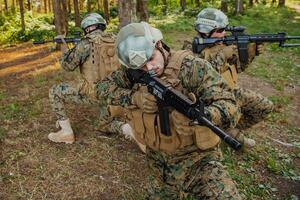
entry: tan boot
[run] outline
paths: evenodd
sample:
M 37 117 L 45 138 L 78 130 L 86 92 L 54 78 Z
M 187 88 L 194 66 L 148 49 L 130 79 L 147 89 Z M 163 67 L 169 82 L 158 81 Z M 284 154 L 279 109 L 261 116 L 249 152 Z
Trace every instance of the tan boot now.
M 239 129 L 235 128 L 233 129 L 231 129 L 227 131 L 231 136 L 237 140 L 243 145 L 249 148 L 253 148 L 256 144 L 255 140 L 254 140 L 250 138 L 245 137 L 245 135 L 241 133 L 241 131 Z
M 133 131 L 131 127 L 128 123 L 126 123 L 121 126 L 122 133 L 125 137 L 127 139 L 133 139 L 138 145 L 140 149 L 143 153 L 146 153 L 146 145 L 143 144 L 137 141 L 137 140 L 134 136 Z
M 75 140 L 74 134 L 72 129 L 70 123 L 69 119 L 65 119 L 67 120 L 58 120 L 56 125 L 58 129 L 59 127 L 62 129 L 57 132 L 53 132 L 48 135 L 48 139 L 54 142 L 63 142 L 67 144 L 72 144 Z

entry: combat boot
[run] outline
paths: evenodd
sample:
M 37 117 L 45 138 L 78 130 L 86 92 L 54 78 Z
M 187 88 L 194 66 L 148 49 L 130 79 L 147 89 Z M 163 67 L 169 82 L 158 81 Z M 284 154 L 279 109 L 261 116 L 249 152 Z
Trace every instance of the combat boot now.
M 245 136 L 239 129 L 236 128 L 228 130 L 228 132 L 229 134 L 243 145 L 249 148 L 253 148 L 256 144 L 255 140 L 254 140 L 250 138 L 245 137 Z
M 121 126 L 122 133 L 125 137 L 127 139 L 133 139 L 138 145 L 140 149 L 143 153 L 146 153 L 146 145 L 144 145 L 139 142 L 138 142 L 133 133 L 133 131 L 131 127 L 128 123 L 126 123 Z
M 67 120 L 58 120 L 56 124 L 57 128 L 61 128 L 62 129 L 57 132 L 53 132 L 48 135 L 48 139 L 54 142 L 63 142 L 67 144 L 72 144 L 75 140 L 74 134 L 72 129 L 70 123 L 69 119 L 65 119 Z

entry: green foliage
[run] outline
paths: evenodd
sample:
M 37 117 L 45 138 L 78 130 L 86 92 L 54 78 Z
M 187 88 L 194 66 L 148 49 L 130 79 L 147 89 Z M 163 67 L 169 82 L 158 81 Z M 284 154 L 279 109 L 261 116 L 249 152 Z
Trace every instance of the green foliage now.
M 21 32 L 21 23 L 20 14 L 16 14 L 15 18 L 9 15 L 5 17 L 4 24 L 0 27 L 0 31 L 4 33 L 0 35 L 0 45 L 12 43 L 14 43 L 18 41 L 27 41 L 31 39 L 38 40 L 42 39 L 43 38 L 47 38 L 47 39 L 52 37 L 55 35 L 53 22 L 53 17 L 49 15 L 42 15 L 37 17 L 33 17 L 31 12 L 27 12 L 25 15 L 25 19 L 26 27 L 25 32 Z

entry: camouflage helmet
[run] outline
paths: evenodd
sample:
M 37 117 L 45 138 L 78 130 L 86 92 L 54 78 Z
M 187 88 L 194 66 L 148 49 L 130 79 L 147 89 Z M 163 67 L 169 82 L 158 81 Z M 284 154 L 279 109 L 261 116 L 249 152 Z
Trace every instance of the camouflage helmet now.
M 161 31 L 157 29 L 152 27 L 146 22 L 142 22 L 140 23 L 133 23 L 129 24 L 121 29 L 117 36 L 116 43 L 117 54 L 120 62 L 122 64 L 129 68 L 136 69 L 140 68 L 151 58 L 157 42 L 163 39 Z
M 195 27 L 196 31 L 203 33 L 209 33 L 213 30 L 219 28 L 225 28 L 228 24 L 228 17 L 221 11 L 217 9 L 213 8 L 205 8 L 198 14 L 196 18 Z
M 88 27 L 92 25 L 101 24 L 105 26 L 106 26 L 106 21 L 100 14 L 94 13 L 90 13 L 86 15 L 81 22 L 81 27 L 82 29 L 86 29 Z

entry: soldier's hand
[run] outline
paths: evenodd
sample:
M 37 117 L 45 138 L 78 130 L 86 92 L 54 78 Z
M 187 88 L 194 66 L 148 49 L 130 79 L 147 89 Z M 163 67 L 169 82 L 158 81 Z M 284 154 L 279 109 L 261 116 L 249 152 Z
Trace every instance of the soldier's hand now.
M 157 103 L 155 97 L 148 92 L 146 87 L 142 87 L 132 95 L 132 103 L 136 105 L 146 113 L 153 113 L 157 111 L 158 110 Z
M 259 55 L 263 53 L 264 51 L 264 45 L 262 42 L 261 44 L 257 44 L 256 49 L 256 55 Z
M 171 112 L 171 121 L 173 122 L 176 132 L 180 135 L 190 135 L 194 133 L 194 127 L 195 126 L 191 125 L 191 121 L 190 119 L 186 117 L 182 114 L 175 110 Z

